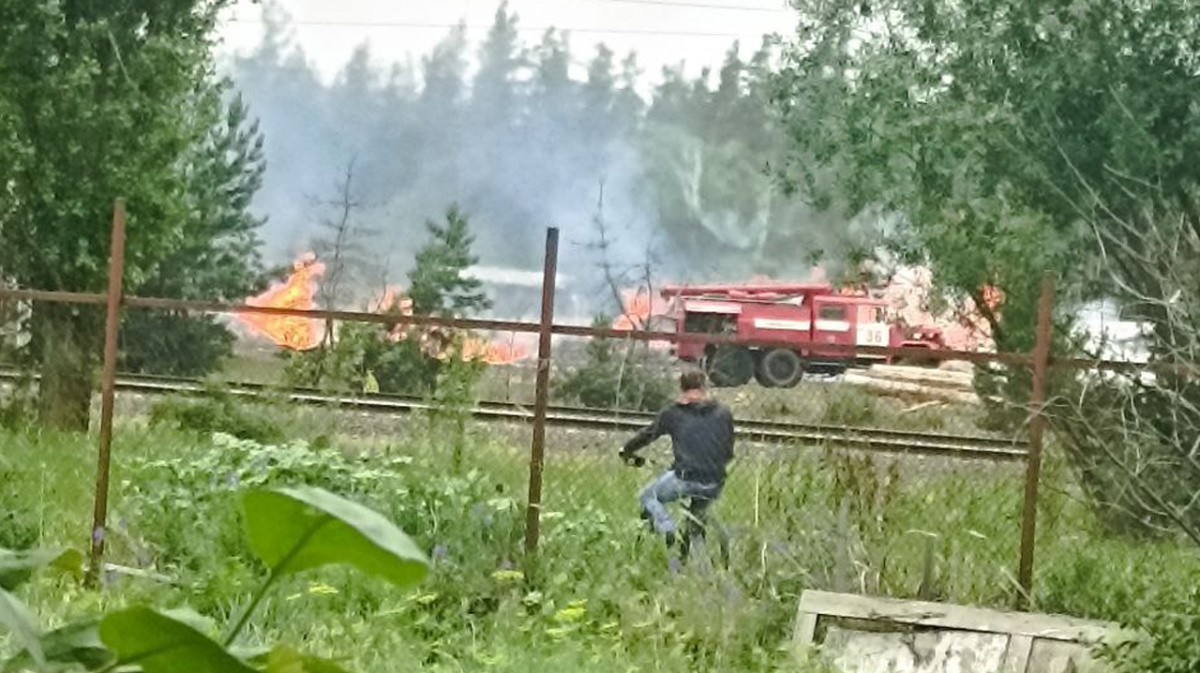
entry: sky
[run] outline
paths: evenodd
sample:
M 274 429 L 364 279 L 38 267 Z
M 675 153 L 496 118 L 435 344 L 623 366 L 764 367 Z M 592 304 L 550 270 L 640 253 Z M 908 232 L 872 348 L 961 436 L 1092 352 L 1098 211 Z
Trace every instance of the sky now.
M 508 0 L 509 9 L 519 15 L 521 32 L 527 44 L 536 44 L 545 28 L 552 27 L 570 31 L 574 56 L 582 62 L 591 56 L 594 45 L 603 42 L 619 54 L 636 50 L 646 78 L 655 80 L 662 67 L 686 61 L 689 74 L 697 74 L 702 66 L 718 66 L 732 41 L 740 39 L 743 55 L 754 51 L 765 33 L 789 34 L 796 16 L 784 0 Z M 326 80 L 331 79 L 359 45 L 367 43 L 378 66 L 420 59 L 456 22 L 465 21 L 470 39 L 481 40 L 492 20 L 500 0 L 274 0 L 292 19 L 294 36 L 312 63 Z M 259 42 L 262 30 L 260 3 L 242 0 L 229 10 L 222 28 L 223 50 L 227 54 L 251 51 Z

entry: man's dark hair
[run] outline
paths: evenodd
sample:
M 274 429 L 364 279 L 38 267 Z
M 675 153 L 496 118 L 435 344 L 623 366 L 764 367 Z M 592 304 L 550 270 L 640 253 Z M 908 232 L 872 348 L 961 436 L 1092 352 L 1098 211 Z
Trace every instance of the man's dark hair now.
M 679 381 L 681 391 L 686 392 L 699 390 L 703 390 L 706 385 L 706 376 L 702 371 L 690 370 L 681 374 Z

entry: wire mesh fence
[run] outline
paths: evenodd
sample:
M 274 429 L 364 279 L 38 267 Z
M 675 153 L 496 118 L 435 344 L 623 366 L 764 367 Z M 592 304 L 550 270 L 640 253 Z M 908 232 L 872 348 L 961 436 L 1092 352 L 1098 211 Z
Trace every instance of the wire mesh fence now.
M 725 348 L 728 335 L 639 334 L 565 325 L 429 318 L 405 313 L 273 310 L 157 299 L 124 298 L 129 310 L 117 336 L 121 355 L 115 382 L 118 416 L 236 430 L 266 443 L 287 435 L 371 438 L 382 451 L 417 446 L 443 470 L 489 475 L 500 503 L 528 502 L 527 546 L 542 526 L 546 546 L 610 545 L 658 536 L 643 518 L 642 492 L 673 463 L 667 441 L 646 448 L 647 465 L 630 468 L 618 454 L 625 441 L 678 398 L 680 373 L 708 368 L 709 362 L 681 362 L 673 348 L 684 335 Z M 1074 368 L 1056 369 L 1048 409 L 1017 395 L 1038 380 L 1036 357 L 943 352 L 931 361 L 900 362 L 912 352 L 873 347 L 874 364 L 818 363 L 784 385 L 765 374 L 734 386 L 709 373 L 711 395 L 731 410 L 737 431 L 732 464 L 704 526 L 705 540 L 691 554 L 777 592 L 810 587 L 990 605 L 1005 605 L 1028 589 L 1017 568 L 1034 549 L 1021 534 L 1032 531 L 1029 446 L 1029 422 L 1041 414 L 1063 428 L 1097 430 L 1096 419 L 1115 419 L 1132 404 L 1130 394 L 1088 398 L 1079 386 L 1098 375 Z M 86 304 L 82 310 L 99 312 L 104 296 L 10 291 L 0 313 L 6 400 L 44 387 L 26 354 L 30 301 Z M 1044 525 L 1035 542 L 1050 556 L 1072 547 L 1059 514 L 1093 495 L 1101 473 L 1059 459 L 1050 463 L 1052 491 L 1041 504 Z M 187 349 L 187 342 L 159 340 L 154 328 L 182 315 L 216 315 L 197 329 L 250 328 L 268 338 L 238 340 L 233 357 L 201 380 L 189 367 L 210 354 Z M 1190 520 L 1195 504 L 1175 492 L 1165 500 L 1137 487 L 1117 504 L 1155 512 L 1157 520 Z M 1171 471 L 1137 453 L 1128 457 L 1146 481 Z M 1162 442 L 1162 429 L 1146 416 L 1142 424 L 1120 426 Z M 538 360 L 538 332 L 554 333 L 550 360 Z M 1061 487 L 1070 468 L 1084 473 L 1083 488 Z M 771 350 L 758 348 L 750 357 L 758 373 Z M 688 530 L 688 511 L 672 510 L 680 530 Z M 1070 456 L 1080 443 L 1063 441 L 1055 455 Z M 1195 456 L 1184 453 L 1177 465 L 1190 470 Z M 538 367 L 546 366 L 546 388 L 539 390 Z M 1176 389 L 1171 400 L 1187 402 L 1188 392 Z
M 1021 436 L 988 426 L 989 416 L 961 381 L 972 376 L 965 366 L 882 368 L 805 376 L 795 387 L 777 388 L 756 384 L 712 389 L 713 396 L 732 410 L 739 434 L 729 478 L 712 512 L 719 532 L 710 560 L 775 576 L 803 576 L 804 585 L 993 603 L 1010 594 L 1019 523 Z M 536 398 L 536 346 L 528 332 L 496 332 L 301 318 L 289 326 L 321 335 L 315 348 L 296 349 L 265 341 L 240 344 L 237 357 L 206 379 L 161 375 L 144 367 L 124 367 L 117 374 L 118 416 L 189 425 L 192 429 L 229 430 L 266 442 L 277 440 L 278 428 L 310 437 L 353 436 L 385 439 L 395 444 L 419 442 L 451 468 L 508 475 L 504 489 L 515 498 L 525 490 L 516 478 L 527 474 L 532 411 Z M 608 336 L 558 336 L 550 363 L 544 484 L 538 510 L 552 540 L 559 524 L 596 516 L 637 523 L 642 489 L 672 464 L 669 441 L 650 447 L 645 469 L 627 468 L 617 454 L 624 442 L 678 396 L 678 375 L 697 366 L 673 360 L 662 345 Z M 125 327 L 119 334 L 122 352 L 140 354 L 121 363 L 164 362 L 159 344 L 134 341 L 142 332 Z M 962 586 L 937 583 L 946 562 L 973 568 L 970 581 L 960 572 L 946 574 Z M 9 389 L 37 379 L 9 370 Z

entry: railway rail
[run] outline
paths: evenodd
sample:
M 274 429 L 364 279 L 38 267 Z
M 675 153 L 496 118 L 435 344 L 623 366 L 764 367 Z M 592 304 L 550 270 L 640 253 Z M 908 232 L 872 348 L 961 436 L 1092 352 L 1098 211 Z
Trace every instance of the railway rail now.
M 1001 462 L 1024 461 L 1027 453 L 1022 440 L 821 424 L 746 419 L 738 421 L 736 432 L 740 439 L 764 443 L 801 443 L 837 445 L 878 452 L 951 457 Z M 420 397 L 388 394 L 338 395 L 314 390 L 294 389 L 284 390 L 262 384 L 244 383 L 224 383 L 222 390 L 236 397 L 257 398 L 275 395 L 294 403 L 394 414 L 433 411 L 440 407 Z M 643 427 L 653 418 L 653 414 L 639 411 L 602 410 L 552 404 L 547 415 L 548 425 L 607 431 L 630 431 Z M 126 374 L 117 378 L 116 387 L 119 392 L 153 395 L 185 394 L 204 395 L 208 389 L 203 382 L 191 379 Z M 533 414 L 530 406 L 511 402 L 479 401 L 471 411 L 475 418 L 486 421 L 531 422 Z M 0 371 L 0 381 L 22 379 L 20 372 Z

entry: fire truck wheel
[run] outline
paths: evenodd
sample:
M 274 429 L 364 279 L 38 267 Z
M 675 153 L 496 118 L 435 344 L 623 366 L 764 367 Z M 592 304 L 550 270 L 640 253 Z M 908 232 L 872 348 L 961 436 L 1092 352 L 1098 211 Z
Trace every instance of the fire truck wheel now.
M 716 349 L 707 359 L 706 366 L 708 376 L 713 385 L 719 387 L 737 387 L 747 384 L 753 376 L 755 368 L 753 355 L 745 348 L 724 346 Z
M 800 381 L 803 375 L 803 364 L 798 355 L 792 351 L 784 349 L 775 349 L 764 354 L 760 361 L 756 374 L 760 383 L 764 383 L 770 387 L 789 388 L 796 386 Z

